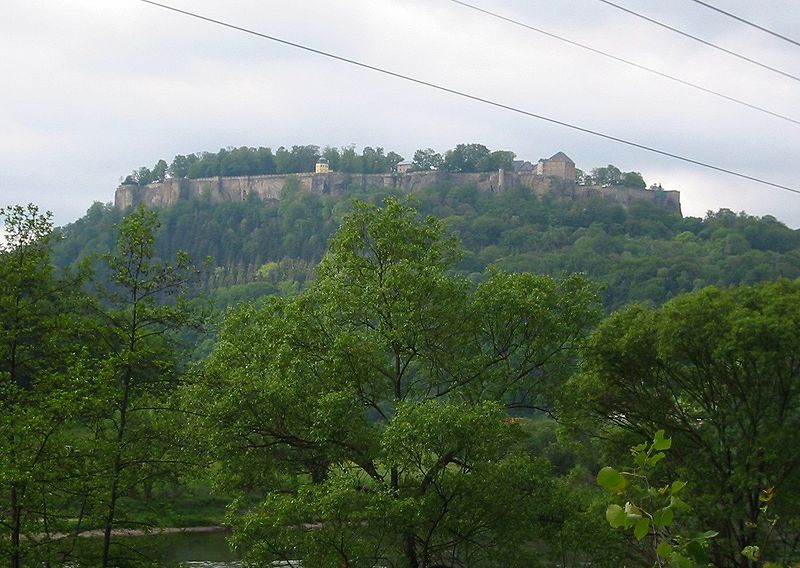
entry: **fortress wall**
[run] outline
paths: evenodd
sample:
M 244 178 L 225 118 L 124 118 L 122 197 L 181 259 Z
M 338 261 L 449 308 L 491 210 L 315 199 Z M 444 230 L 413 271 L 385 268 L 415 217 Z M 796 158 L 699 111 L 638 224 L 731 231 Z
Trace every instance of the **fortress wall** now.
M 137 205 L 143 203 L 150 207 L 166 207 L 176 204 L 182 197 L 182 187 L 185 180 L 179 179 L 168 179 L 163 182 L 153 183 L 146 186 L 128 185 L 120 185 L 115 194 L 115 206 L 119 209 L 126 209 Z
M 430 187 L 474 185 L 481 191 L 492 193 L 514 188 L 526 188 L 539 197 L 547 196 L 556 200 L 583 198 L 599 195 L 627 207 L 635 200 L 645 199 L 675 212 L 681 213 L 680 194 L 676 191 L 652 191 L 638 188 L 620 187 L 580 186 L 530 172 L 519 173 L 503 172 L 460 173 L 435 171 L 399 174 L 355 174 L 340 172 L 294 174 L 192 179 L 169 179 L 144 186 L 120 185 L 115 192 L 115 207 L 124 210 L 142 203 L 150 207 L 168 207 L 181 201 L 207 199 L 214 203 L 244 201 L 253 193 L 263 200 L 277 200 L 290 176 L 298 181 L 302 189 L 321 195 L 342 195 L 350 187 L 396 189 L 410 194 Z
M 117 210 L 125 210 L 130 208 L 137 204 L 135 193 L 139 189 L 138 186 L 130 185 L 120 185 L 115 192 L 114 205 Z
M 635 201 L 645 199 L 674 212 L 681 214 L 680 192 L 676 191 L 656 191 L 637 188 L 618 186 L 613 186 L 605 187 L 595 185 L 591 186 L 575 186 L 575 196 L 579 198 L 599 195 L 606 199 L 611 200 L 627 208 Z
M 241 201 L 246 199 L 249 195 L 254 193 L 264 200 L 278 200 L 286 181 L 286 175 L 275 176 L 228 177 L 220 179 L 220 198 L 225 201 Z M 299 181 L 302 188 L 311 191 L 314 174 L 299 174 L 295 176 Z

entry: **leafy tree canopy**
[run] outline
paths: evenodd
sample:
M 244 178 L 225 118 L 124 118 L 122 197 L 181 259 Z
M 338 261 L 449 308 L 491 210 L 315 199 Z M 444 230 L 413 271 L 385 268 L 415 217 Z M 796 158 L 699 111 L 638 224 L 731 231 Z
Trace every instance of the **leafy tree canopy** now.
M 288 149 L 282 146 L 273 152 L 269 147 L 233 147 L 223 148 L 216 152 L 204 152 L 175 156 L 169 166 L 162 158 L 153 168 L 143 167 L 133 171 L 122 183 L 144 185 L 163 180 L 168 176 L 174 178 L 201 178 L 221 176 L 246 176 L 314 172 L 317 159 L 325 157 L 333 171 L 368 174 L 391 173 L 404 158 L 395 151 L 386 151 L 381 147 L 365 146 L 359 154 L 354 144 L 340 148 L 327 146 L 322 149 L 314 145 L 296 145 Z M 417 150 L 414 155 L 414 170 L 424 171 L 442 168 L 454 172 L 471 172 L 494 171 L 503 168 L 508 170 L 513 169 L 514 153 L 509 151 L 491 151 L 482 144 L 458 144 L 443 156 L 432 149 Z
M 0 555 L 11 568 L 19 568 L 27 561 L 45 561 L 51 552 L 50 542 L 32 542 L 27 536 L 65 527 L 64 519 L 46 514 L 48 510 L 67 499 L 65 491 L 69 478 L 80 466 L 64 448 L 69 442 L 69 425 L 85 408 L 92 395 L 92 387 L 81 380 L 81 359 L 85 348 L 80 331 L 82 323 L 75 313 L 81 304 L 77 291 L 81 283 L 80 277 L 57 274 L 51 262 L 51 215 L 31 205 L 0 208 L 0 218 L 4 223 L 4 237 L 0 241 L 0 392 Z
M 191 396 L 216 426 L 209 440 L 213 456 L 222 462 L 222 481 L 241 495 L 229 519 L 236 528 L 234 539 L 258 562 L 301 556 L 308 566 L 392 564 L 414 566 L 452 563 L 452 557 L 471 565 L 530 565 L 527 543 L 552 506 L 552 482 L 545 464 L 520 450 L 521 431 L 508 414 L 511 408 L 550 409 L 553 393 L 569 374 L 577 345 L 598 314 L 591 285 L 579 276 L 557 280 L 541 276 L 494 272 L 477 288 L 449 272 L 461 251 L 440 220 L 418 218 L 415 210 L 394 199 L 381 208 L 358 203 L 335 234 L 312 287 L 291 300 L 270 299 L 260 308 L 244 308 L 229 317 L 219 343 L 206 368 L 205 380 Z
M 751 566 L 739 552 L 748 546 L 772 543 L 771 556 L 777 559 L 792 549 L 783 548 L 782 536 L 793 534 L 800 510 L 796 488 L 800 485 L 800 462 L 795 435 L 800 425 L 800 335 L 800 281 L 781 280 L 756 286 L 722 289 L 713 287 L 678 297 L 656 310 L 634 305 L 615 314 L 600 326 L 584 349 L 584 372 L 570 381 L 561 405 L 576 427 L 599 431 L 612 439 L 627 432 L 649 436 L 661 428 L 671 432 L 676 442 L 671 456 L 679 462 L 680 475 L 692 484 L 694 513 L 703 527 L 718 531 L 720 536 L 711 543 L 716 565 Z M 763 523 L 763 504 L 758 497 L 767 488 L 774 497 L 770 510 L 785 520 L 785 524 Z

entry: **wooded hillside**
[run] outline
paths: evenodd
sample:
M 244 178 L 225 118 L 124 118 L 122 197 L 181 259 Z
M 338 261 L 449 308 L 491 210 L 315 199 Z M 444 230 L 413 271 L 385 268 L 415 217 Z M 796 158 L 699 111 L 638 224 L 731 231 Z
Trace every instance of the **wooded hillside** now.
M 771 216 L 760 218 L 723 209 L 702 219 L 680 216 L 647 203 L 635 203 L 627 209 L 602 199 L 562 202 L 539 199 L 524 190 L 488 195 L 472 187 L 437 187 L 415 193 L 412 200 L 422 213 L 437 216 L 460 238 L 466 253 L 457 268 L 476 279 L 490 263 L 508 271 L 553 274 L 584 272 L 603 287 L 602 299 L 608 310 L 636 300 L 660 304 L 677 295 L 711 285 L 751 284 L 781 277 L 800 278 L 800 231 L 790 229 Z M 213 269 L 204 276 L 204 288 L 214 291 L 223 304 L 236 298 L 250 298 L 266 293 L 295 291 L 305 286 L 327 246 L 328 237 L 337 228 L 353 197 L 380 204 L 387 192 L 350 190 L 343 198 L 308 194 L 289 182 L 278 202 L 263 202 L 254 198 L 242 203 L 183 202 L 159 212 L 162 224 L 157 253 L 165 259 L 184 249 L 195 259 L 211 257 Z M 108 251 L 113 241 L 113 228 L 123 214 L 96 202 L 85 217 L 61 229 L 64 240 L 56 247 L 56 263 L 65 266 L 92 252 Z

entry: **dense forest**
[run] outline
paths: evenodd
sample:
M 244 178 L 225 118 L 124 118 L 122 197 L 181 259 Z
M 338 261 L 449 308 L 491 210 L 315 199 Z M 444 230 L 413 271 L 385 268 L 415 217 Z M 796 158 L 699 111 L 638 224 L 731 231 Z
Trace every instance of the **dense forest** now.
M 95 203 L 84 218 L 57 230 L 35 206 L 0 209 L 7 235 L 0 252 L 0 558 L 11 566 L 152 566 L 135 542 L 120 540 L 119 529 L 223 523 L 231 529 L 229 541 L 252 567 L 301 558 L 305 567 L 433 568 L 563 566 L 793 567 L 800 559 L 800 453 L 792 436 L 800 423 L 800 234 L 773 219 L 723 211 L 689 219 L 641 201 L 626 209 L 605 200 L 549 201 L 522 191 L 488 195 L 470 187 L 440 187 L 405 196 L 351 190 L 344 198 L 308 194 L 290 179 L 279 202 L 216 203 L 183 201 L 171 209 L 123 211 Z
M 474 187 L 435 187 L 413 194 L 413 202 L 422 214 L 439 217 L 460 239 L 465 253 L 455 268 L 477 280 L 490 264 L 507 271 L 557 275 L 581 271 L 601 286 L 602 303 L 609 311 L 636 300 L 660 304 L 677 295 L 712 285 L 726 286 L 800 277 L 800 231 L 790 229 L 771 216 L 760 218 L 724 209 L 701 218 L 685 217 L 646 202 L 634 202 L 628 209 L 607 200 L 554 201 L 538 198 L 523 190 L 488 195 Z M 307 193 L 290 180 L 279 202 L 262 202 L 253 196 L 248 202 L 214 204 L 202 201 L 185 201 L 160 212 L 162 224 L 157 245 L 157 254 L 167 259 L 183 249 L 196 259 L 212 258 L 213 269 L 204 275 L 203 285 L 225 304 L 229 298 L 252 298 L 267 292 L 296 291 L 304 286 L 326 250 L 327 242 L 355 198 L 378 204 L 389 194 L 385 190 L 364 192 L 354 189 L 341 198 Z M 113 242 L 114 226 L 121 220 L 121 212 L 96 202 L 82 219 L 59 230 L 64 240 L 56 245 L 55 260 L 59 266 L 67 266 L 93 252 L 108 251 Z

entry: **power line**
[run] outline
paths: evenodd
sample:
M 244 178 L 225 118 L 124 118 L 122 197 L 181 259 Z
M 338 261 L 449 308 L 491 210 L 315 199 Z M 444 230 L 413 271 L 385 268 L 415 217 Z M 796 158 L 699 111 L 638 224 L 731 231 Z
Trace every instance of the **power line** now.
M 701 0 L 691 0 L 699 4 L 736 20 L 750 26 L 760 30 L 776 37 L 800 47 L 800 42 L 757 24 L 744 18 L 740 17 Z
M 676 33 L 685 37 L 733 56 L 796 81 L 800 81 L 800 77 L 796 76 L 753 59 L 734 51 L 730 50 L 681 30 L 649 17 L 619 5 L 609 0 L 598 0 L 601 2 L 634 16 Z
M 321 50 L 239 26 L 151 0 L 138 0 L 141 2 L 197 19 L 302 50 L 362 68 L 438 90 L 447 93 L 557 125 L 629 146 L 737 177 L 794 193 L 800 194 L 800 189 L 794 188 L 704 162 L 649 146 L 610 135 L 552 118 L 444 86 Z
M 454 3 L 504 21 L 544 35 L 594 53 L 659 76 L 735 103 L 772 116 L 799 125 L 800 121 L 784 115 L 705 87 L 620 57 L 584 44 L 530 25 L 503 15 L 460 0 L 449 0 Z

